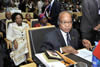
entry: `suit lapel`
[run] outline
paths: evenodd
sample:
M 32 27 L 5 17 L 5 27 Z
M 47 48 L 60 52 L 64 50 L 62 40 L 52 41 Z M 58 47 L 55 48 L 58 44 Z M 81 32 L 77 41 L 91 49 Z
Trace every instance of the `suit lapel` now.
M 58 39 L 59 43 L 60 41 L 61 47 L 67 46 L 66 45 L 66 44 L 62 35 L 60 29 L 57 29 L 56 31 Z
M 71 29 L 70 33 L 71 41 L 71 46 L 75 46 L 72 44 L 74 44 L 75 38 L 74 34 Z

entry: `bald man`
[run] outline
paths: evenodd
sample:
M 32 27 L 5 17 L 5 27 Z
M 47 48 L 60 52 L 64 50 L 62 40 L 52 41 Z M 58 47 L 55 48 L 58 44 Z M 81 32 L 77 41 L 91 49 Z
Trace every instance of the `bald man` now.
M 44 41 L 41 47 L 42 52 L 43 51 L 48 50 L 57 50 L 61 52 L 62 53 L 71 53 L 75 54 L 78 53 L 76 49 L 79 49 L 82 45 L 79 40 L 79 36 L 78 32 L 74 29 L 72 27 L 72 19 L 70 13 L 69 13 L 65 11 L 61 12 L 59 15 L 59 19 L 58 17 L 59 21 L 58 22 L 59 28 L 57 28 L 53 31 L 46 34 Z

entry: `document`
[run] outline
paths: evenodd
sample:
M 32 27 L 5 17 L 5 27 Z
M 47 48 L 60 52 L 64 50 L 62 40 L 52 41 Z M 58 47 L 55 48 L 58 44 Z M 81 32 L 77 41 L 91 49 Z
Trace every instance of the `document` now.
M 56 59 L 61 60 L 62 59 L 57 53 L 53 51 L 47 50 L 45 53 L 48 58 L 51 59 Z
M 86 49 L 80 49 L 79 51 L 78 49 L 78 54 L 75 54 L 78 56 L 90 62 L 92 62 L 92 51 L 90 51 Z
M 46 53 L 38 53 L 40 54 L 35 54 L 36 57 L 47 67 L 66 67 L 64 64 L 57 60 L 53 59 L 48 59 L 45 54 Z
M 20 64 L 25 61 L 26 61 L 26 55 L 24 55 L 28 53 L 28 49 L 26 43 L 26 41 L 19 40 L 18 43 L 18 45 L 21 45 L 17 47 L 19 48 L 13 50 L 10 54 L 11 59 L 13 60 L 16 66 Z

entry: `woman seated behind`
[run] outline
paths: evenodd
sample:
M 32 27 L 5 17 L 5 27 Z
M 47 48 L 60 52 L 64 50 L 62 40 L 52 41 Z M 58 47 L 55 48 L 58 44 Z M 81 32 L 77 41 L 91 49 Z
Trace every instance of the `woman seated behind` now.
M 31 27 L 31 23 L 32 21 L 31 20 L 32 18 L 30 14 L 28 13 L 26 13 L 25 17 L 27 21 L 26 22 L 28 23 L 29 27 Z
M 48 23 L 46 16 L 44 14 L 40 14 L 38 20 L 39 18 L 39 23 L 36 24 L 32 27 L 39 27 L 46 26 L 50 26 L 52 24 Z
M 26 54 L 28 54 L 27 40 L 26 37 L 26 29 L 30 28 L 29 27 L 29 25 L 28 24 L 23 22 L 23 18 L 22 14 L 18 13 L 14 13 L 12 16 L 12 21 L 15 23 L 10 23 L 7 31 L 7 39 L 11 41 L 12 43 L 12 50 L 10 54 L 11 60 L 12 58 L 14 62 L 16 66 L 17 66 L 22 63 L 26 61 L 27 57 Z

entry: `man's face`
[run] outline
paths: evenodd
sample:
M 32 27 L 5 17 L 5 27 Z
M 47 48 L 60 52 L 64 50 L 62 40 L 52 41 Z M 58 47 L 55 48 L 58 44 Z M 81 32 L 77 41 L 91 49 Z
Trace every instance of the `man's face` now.
M 65 32 L 70 32 L 70 31 L 72 27 L 72 19 L 70 14 L 67 14 L 63 15 L 60 17 L 59 28 Z
M 11 19 L 11 12 L 6 12 L 6 14 L 5 15 L 7 19 Z
M 17 15 L 16 18 L 16 20 L 15 20 L 18 25 L 22 24 L 22 17 L 19 15 Z
M 31 18 L 31 16 L 32 15 L 28 14 L 27 13 L 26 18 L 29 22 Z

